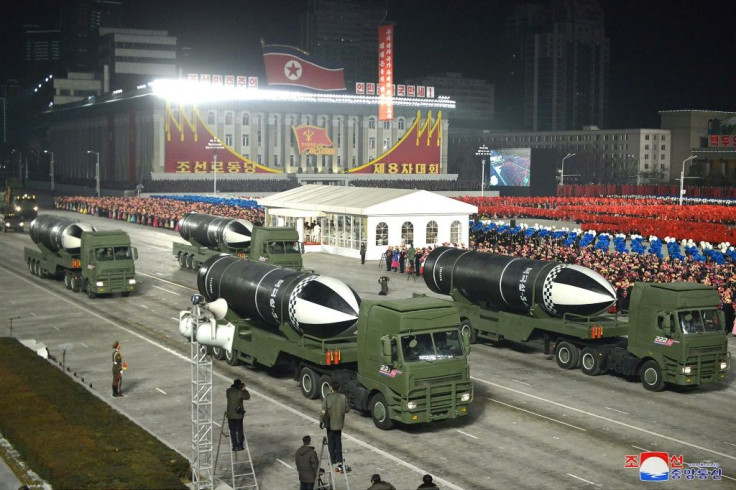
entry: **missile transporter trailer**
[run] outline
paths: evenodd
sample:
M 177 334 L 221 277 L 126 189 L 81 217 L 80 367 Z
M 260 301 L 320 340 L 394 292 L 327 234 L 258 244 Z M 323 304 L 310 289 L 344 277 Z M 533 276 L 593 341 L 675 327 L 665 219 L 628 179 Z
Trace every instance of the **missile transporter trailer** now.
M 545 341 L 545 353 L 554 352 L 556 362 L 563 369 L 580 368 L 583 373 L 590 376 L 611 372 L 626 376 L 639 376 L 645 389 L 658 392 L 667 384 L 693 386 L 724 379 L 730 362 L 725 331 L 725 316 L 721 310 L 719 293 L 709 286 L 686 282 L 662 283 L 636 283 L 632 291 L 628 311 L 623 314 L 602 313 L 615 303 L 615 293 L 602 276 L 584 267 L 451 249 L 439 248 L 430 254 L 425 264 L 425 282 L 432 291 L 451 295 L 461 317 L 461 328 L 469 334 L 472 343 L 477 340 L 524 342 L 537 339 Z
M 198 270 L 202 263 L 214 256 L 227 253 L 246 259 L 256 260 L 298 270 L 303 268 L 301 244 L 296 229 L 283 227 L 265 227 L 255 226 L 249 221 L 197 213 L 188 213 L 179 222 L 179 234 L 190 243 L 173 242 L 173 253 L 182 268 Z
M 136 288 L 135 269 L 134 261 L 137 257 L 137 249 L 131 246 L 130 237 L 121 230 L 97 231 L 90 224 L 71 221 L 65 218 L 48 215 L 42 215 L 32 222 L 30 228 L 30 236 L 39 249 L 24 247 L 24 259 L 31 273 L 40 277 L 58 278 L 63 277 L 65 287 L 75 292 L 84 291 L 91 299 L 101 294 L 120 293 L 126 297 Z
M 332 380 L 340 380 L 342 393 L 346 394 L 351 407 L 370 414 L 375 425 L 382 429 L 391 429 L 396 421 L 407 424 L 431 422 L 465 416 L 473 396 L 467 357 L 470 348 L 469 339 L 460 332 L 458 310 L 442 299 L 428 297 L 377 301 L 360 300 L 352 289 L 337 279 L 281 268 L 224 255 L 208 260 L 198 273 L 198 289 L 207 301 L 222 301 L 228 307 L 224 319 L 229 330 L 222 328 L 217 335 L 224 340 L 215 347 L 209 339 L 217 337 L 204 330 L 197 337 L 200 342 L 212 346 L 212 355 L 233 365 L 241 363 L 291 369 L 304 396 L 313 399 L 327 396 Z M 180 331 L 187 336 L 192 332 L 183 327 L 185 317 L 180 323 Z

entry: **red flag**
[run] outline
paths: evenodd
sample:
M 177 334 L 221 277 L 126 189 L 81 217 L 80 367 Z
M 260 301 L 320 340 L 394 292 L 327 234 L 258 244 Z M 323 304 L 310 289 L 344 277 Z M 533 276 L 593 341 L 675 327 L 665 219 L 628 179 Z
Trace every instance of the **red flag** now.
M 263 54 L 267 80 L 269 85 L 286 85 L 299 86 L 324 91 L 346 90 L 343 68 L 329 68 L 317 63 L 303 51 L 287 46 L 263 45 Z

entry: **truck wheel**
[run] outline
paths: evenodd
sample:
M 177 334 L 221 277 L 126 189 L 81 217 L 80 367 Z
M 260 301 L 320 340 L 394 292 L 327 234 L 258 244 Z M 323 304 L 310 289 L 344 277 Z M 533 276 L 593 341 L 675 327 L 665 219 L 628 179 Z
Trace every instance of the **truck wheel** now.
M 585 374 L 591 376 L 598 376 L 602 371 L 602 357 L 598 355 L 597 350 L 591 347 L 587 347 L 582 350 L 580 361 L 581 371 Z
M 580 354 L 578 347 L 566 341 L 562 341 L 558 343 L 555 353 L 555 356 L 558 366 L 564 369 L 573 369 L 577 367 L 579 362 Z
M 180 253 L 179 253 L 177 258 L 178 260 L 178 262 L 181 268 L 185 268 L 186 266 L 186 254 Z
M 187 255 L 185 259 L 185 265 L 187 269 L 192 269 L 193 256 L 191 255 Z
M 466 319 L 461 322 L 459 329 L 461 334 L 468 332 L 471 345 L 477 343 L 477 330 L 473 328 L 471 322 Z
M 319 382 L 316 373 L 311 368 L 303 367 L 299 377 L 300 385 L 303 396 L 309 399 L 315 399 L 319 397 Z
M 130 295 L 130 291 L 125 291 L 121 293 L 121 296 L 124 297 L 129 297 Z
M 644 388 L 650 391 L 661 391 L 664 387 L 664 381 L 661 369 L 659 365 L 656 361 L 650 359 L 643 364 L 640 373 L 642 384 Z
M 67 289 L 71 289 L 71 278 L 70 274 L 65 274 L 64 277 L 64 284 L 66 288 Z
M 327 375 L 322 375 L 319 379 L 319 390 L 321 399 L 325 399 L 329 395 L 331 391 L 332 380 L 331 376 Z
M 224 360 L 226 357 L 226 350 L 222 348 L 216 347 L 212 347 L 211 350 L 211 354 L 214 359 L 219 360 Z
M 227 364 L 231 366 L 235 366 L 239 365 L 240 362 L 238 356 L 238 352 L 234 349 L 229 352 L 230 353 L 226 352 L 225 357 Z
M 72 276 L 71 280 L 71 284 L 73 292 L 75 292 L 75 293 L 80 291 L 80 282 L 78 277 L 76 276 Z
M 91 284 L 92 283 L 88 281 L 86 284 L 86 292 L 89 298 L 92 299 L 96 298 L 97 296 L 93 290 L 93 288 Z
M 383 393 L 376 393 L 371 400 L 371 417 L 377 428 L 384 430 L 388 430 L 392 428 L 394 424 L 393 420 L 390 417 L 389 408 Z

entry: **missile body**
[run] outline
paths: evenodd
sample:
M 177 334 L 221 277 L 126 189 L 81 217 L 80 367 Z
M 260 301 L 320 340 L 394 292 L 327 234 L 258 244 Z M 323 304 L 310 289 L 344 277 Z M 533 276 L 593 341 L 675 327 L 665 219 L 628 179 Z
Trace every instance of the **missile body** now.
M 83 231 L 95 231 L 94 227 L 87 223 L 77 222 L 72 221 L 66 218 L 49 215 L 41 215 L 32 221 L 30 227 L 30 235 L 34 243 L 43 245 L 53 252 L 57 252 L 63 249 L 72 254 L 78 253 L 81 246 L 81 236 Z
M 551 316 L 561 316 L 566 313 L 582 315 L 593 315 L 609 308 L 616 300 L 615 290 L 605 278 L 593 270 L 581 266 L 505 256 L 446 247 L 438 247 L 429 254 L 424 265 L 424 277 L 426 285 L 435 293 L 450 294 L 454 288 L 465 298 L 473 303 L 502 310 L 530 313 L 536 305 Z
M 256 317 L 271 325 L 277 326 L 285 322 L 299 333 L 324 339 L 352 333 L 356 326 L 359 311 L 360 299 L 355 291 L 337 279 L 270 265 L 265 263 L 239 259 L 234 256 L 225 254 L 212 257 L 203 263 L 198 272 L 197 283 L 199 292 L 210 302 L 222 298 L 226 300 L 231 310 L 243 317 Z
M 181 237 L 190 242 L 193 240 L 203 246 L 216 248 L 222 251 L 247 249 L 250 244 L 252 225 L 249 221 L 197 213 L 187 213 L 179 222 L 179 230 Z

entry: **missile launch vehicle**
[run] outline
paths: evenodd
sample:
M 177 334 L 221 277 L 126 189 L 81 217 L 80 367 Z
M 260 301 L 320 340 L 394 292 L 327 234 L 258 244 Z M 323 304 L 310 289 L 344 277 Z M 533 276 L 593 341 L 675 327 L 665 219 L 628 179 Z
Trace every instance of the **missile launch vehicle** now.
M 211 257 L 227 253 L 246 259 L 269 263 L 298 270 L 303 269 L 302 254 L 303 250 L 296 229 L 284 227 L 268 227 L 254 226 L 250 221 L 198 213 L 188 213 L 179 222 L 179 234 L 189 243 L 173 242 L 173 253 L 182 268 L 198 270 L 201 264 Z
M 2 212 L 0 212 L 2 219 L 1 223 L 3 227 L 3 231 L 7 232 L 8 230 L 21 231 L 27 230 L 31 222 L 37 217 L 38 211 L 38 204 L 35 195 L 29 194 L 23 194 L 18 196 L 12 197 L 12 193 L 8 192 L 7 201 L 4 205 Z
M 374 424 L 381 429 L 389 429 L 397 422 L 408 424 L 431 422 L 465 416 L 473 396 L 467 357 L 470 347 L 468 336 L 460 333 L 458 311 L 444 299 L 424 297 L 396 300 L 362 301 L 350 287 L 337 279 L 236 258 L 230 254 L 207 259 L 200 269 L 197 282 L 202 302 L 206 300 L 217 318 L 199 316 L 201 309 L 180 312 L 180 333 L 210 347 L 214 357 L 227 360 L 229 365 L 246 364 L 290 369 L 298 381 L 304 396 L 313 399 L 327 396 L 331 380 L 339 380 L 351 407 L 371 414 Z
M 127 297 L 136 287 L 134 260 L 138 258 L 136 247 L 131 247 L 130 237 L 125 232 L 118 230 L 98 231 L 88 223 L 76 222 L 64 218 L 51 215 L 41 215 L 30 224 L 30 236 L 39 249 L 24 247 L 24 259 L 31 273 L 40 277 L 58 278 L 63 277 L 65 287 L 76 292 L 85 291 L 91 299 L 100 294 L 120 293 Z
M 692 386 L 724 379 L 730 362 L 719 293 L 709 286 L 686 282 L 662 283 L 637 283 L 632 290 L 628 312 L 611 314 L 607 312 L 617 299 L 613 287 L 597 272 L 581 266 L 497 255 L 444 247 L 439 247 L 430 253 L 424 265 L 424 282 L 435 293 L 451 295 L 460 315 L 462 328 L 470 335 L 471 343 L 477 340 L 524 342 L 532 340 L 544 340 L 546 353 L 553 352 L 557 363 L 563 369 L 579 368 L 589 377 L 611 371 L 626 376 L 639 376 L 645 389 L 657 392 L 666 384 Z

